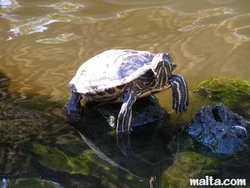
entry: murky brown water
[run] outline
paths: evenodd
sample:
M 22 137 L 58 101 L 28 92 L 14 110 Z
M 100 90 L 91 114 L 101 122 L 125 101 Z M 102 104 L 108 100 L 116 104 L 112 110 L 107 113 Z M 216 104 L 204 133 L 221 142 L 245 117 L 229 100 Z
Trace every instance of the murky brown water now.
M 27 1 L 23 2 L 7 0 L 1 2 L 1 71 L 12 79 L 10 90 L 18 92 L 30 92 L 51 95 L 56 97 L 60 95 L 70 95 L 67 89 L 67 84 L 81 63 L 100 52 L 113 48 L 129 48 L 154 52 L 169 52 L 178 66 L 175 72 L 184 76 L 190 86 L 206 78 L 213 76 L 225 76 L 236 77 L 250 80 L 249 72 L 250 26 L 249 1 L 242 2 L 230 0 L 226 1 L 191 1 L 187 2 L 177 1 L 160 1 L 156 2 L 148 1 L 140 2 L 114 1 L 74 1 L 70 2 L 56 1 L 52 2 L 38 1 Z
M 174 61 L 178 66 L 174 73 L 182 75 L 187 81 L 189 87 L 207 78 L 215 76 L 226 76 L 244 79 L 250 81 L 250 0 L 208 0 L 204 1 L 196 0 L 187 1 L 179 0 L 160 0 L 156 1 L 150 0 L 139 0 L 135 1 L 129 0 L 98 0 L 94 1 L 88 0 L 61 1 L 57 0 L 51 1 L 42 1 L 0 0 L 0 72 L 6 75 L 11 81 L 9 88 L 10 92 L 21 93 L 25 99 L 27 93 L 48 95 L 54 100 L 69 100 L 70 92 L 67 88 L 67 84 L 74 75 L 78 67 L 86 60 L 99 53 L 108 49 L 119 48 L 126 48 L 150 51 L 155 53 L 162 52 L 170 53 Z M 167 109 L 171 109 L 171 91 L 166 91 L 156 95 L 162 106 Z M 187 117 L 191 116 L 194 112 L 188 111 Z

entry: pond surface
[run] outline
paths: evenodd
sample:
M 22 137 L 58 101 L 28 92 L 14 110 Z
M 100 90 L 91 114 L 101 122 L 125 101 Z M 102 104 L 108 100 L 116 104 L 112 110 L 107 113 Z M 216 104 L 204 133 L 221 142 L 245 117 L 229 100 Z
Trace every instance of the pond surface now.
M 194 152 L 183 154 L 171 151 L 167 145 L 170 141 L 170 135 L 174 134 L 189 121 L 203 104 L 191 98 L 190 106 L 187 113 L 180 116 L 175 114 L 171 109 L 171 91 L 167 90 L 156 95 L 160 105 L 170 114 L 160 130 L 145 138 L 145 135 L 134 136 L 131 141 L 131 146 L 136 154 L 129 157 L 123 155 L 117 146 L 114 132 L 101 116 L 89 116 L 106 125 L 96 129 L 89 126 L 81 137 L 76 129 L 67 124 L 63 117 L 64 106 L 72 95 L 66 86 L 82 63 L 97 54 L 106 50 L 114 48 L 144 50 L 155 53 L 162 52 L 168 52 L 178 66 L 174 73 L 182 75 L 186 80 L 190 89 L 200 81 L 215 76 L 224 76 L 244 79 L 250 82 L 250 0 L 192 0 L 188 1 L 180 0 L 132 0 L 81 0 L 64 1 L 56 0 L 52 1 L 28 0 L 0 0 L 0 38 L 1 112 L 0 132 L 2 136 L 0 153 L 0 179 L 4 178 L 9 181 L 9 185 L 15 181 L 26 186 L 31 182 L 24 182 L 25 177 L 34 183 L 44 180 L 50 180 L 51 185 L 46 186 L 70 187 L 189 187 L 188 180 L 193 177 L 203 177 L 207 174 L 214 175 L 219 178 L 246 178 L 250 184 L 249 165 L 250 161 L 249 154 L 240 162 L 238 156 L 230 158 L 233 168 L 228 164 L 217 166 L 224 162 L 217 159 L 201 156 Z M 201 158 L 194 170 L 179 167 L 188 163 L 184 158 L 190 157 L 190 163 L 194 163 Z

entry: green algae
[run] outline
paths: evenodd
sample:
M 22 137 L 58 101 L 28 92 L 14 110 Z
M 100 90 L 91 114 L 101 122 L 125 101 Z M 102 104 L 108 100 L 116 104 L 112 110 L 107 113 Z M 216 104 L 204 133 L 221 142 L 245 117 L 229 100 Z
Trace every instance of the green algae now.
M 50 188 L 62 188 L 62 186 L 52 181 L 40 179 L 38 178 L 19 178 L 15 180 L 8 180 L 7 185 L 8 188 L 16 187 L 21 188 L 45 188 L 43 187 Z
M 245 105 L 249 102 L 250 90 L 250 83 L 247 81 L 242 79 L 223 77 L 213 77 L 205 80 L 199 83 L 192 88 L 193 93 L 197 93 L 202 96 L 205 96 L 207 100 L 214 102 L 219 102 L 223 103 L 228 106 L 239 105 L 237 104 Z
M 188 152 L 179 152 L 174 155 L 176 159 L 173 165 L 163 173 L 162 182 L 161 184 L 165 186 L 178 187 L 189 187 L 189 180 L 193 178 L 205 177 L 207 175 L 215 175 L 217 174 L 219 169 L 216 168 L 217 164 L 218 166 L 219 159 L 203 156 L 198 153 L 190 151 L 186 151 Z
M 49 167 L 51 170 L 65 172 L 72 174 L 76 174 L 78 173 L 86 175 L 90 174 L 89 173 L 89 169 L 87 164 L 86 163 L 87 159 L 88 158 L 83 155 L 79 155 L 75 157 L 70 157 L 65 154 L 60 150 L 57 148 L 52 147 L 39 144 L 33 144 L 33 148 L 30 150 L 41 157 L 40 163 L 44 166 Z

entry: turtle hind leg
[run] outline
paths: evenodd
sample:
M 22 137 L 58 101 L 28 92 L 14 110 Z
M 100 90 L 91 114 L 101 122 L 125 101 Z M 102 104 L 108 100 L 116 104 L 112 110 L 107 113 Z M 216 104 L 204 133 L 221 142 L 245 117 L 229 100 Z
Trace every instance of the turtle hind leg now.
M 76 93 L 72 91 L 72 96 L 68 104 L 65 106 L 67 111 L 67 119 L 69 123 L 75 123 L 80 121 L 81 117 L 81 103 L 80 105 L 81 95 L 78 93 Z
M 118 115 L 116 131 L 116 133 L 121 135 L 122 134 L 129 134 L 132 129 L 131 128 L 132 111 L 132 107 L 136 100 L 137 100 L 138 96 L 136 93 L 132 92 L 127 92 L 127 94 L 124 94 L 123 105 L 122 103 L 121 109 Z
M 170 77 L 170 81 L 172 88 L 172 96 L 173 100 L 172 107 L 175 111 L 177 113 L 183 114 L 181 113 L 185 111 L 187 111 L 187 106 L 189 106 L 189 102 L 188 89 L 186 82 L 182 76 L 176 75 L 171 75 Z

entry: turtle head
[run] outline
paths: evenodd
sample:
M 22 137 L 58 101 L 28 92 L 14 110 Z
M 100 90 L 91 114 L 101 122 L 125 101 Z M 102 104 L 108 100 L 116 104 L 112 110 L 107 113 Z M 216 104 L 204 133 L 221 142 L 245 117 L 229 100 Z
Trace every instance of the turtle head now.
M 152 69 L 155 75 L 156 81 L 156 86 L 160 88 L 164 88 L 168 86 L 169 84 L 169 76 L 170 76 L 172 72 L 177 66 L 176 64 L 172 62 L 172 59 L 169 54 L 165 53 L 158 53 L 160 54 L 156 54 L 152 61 Z

